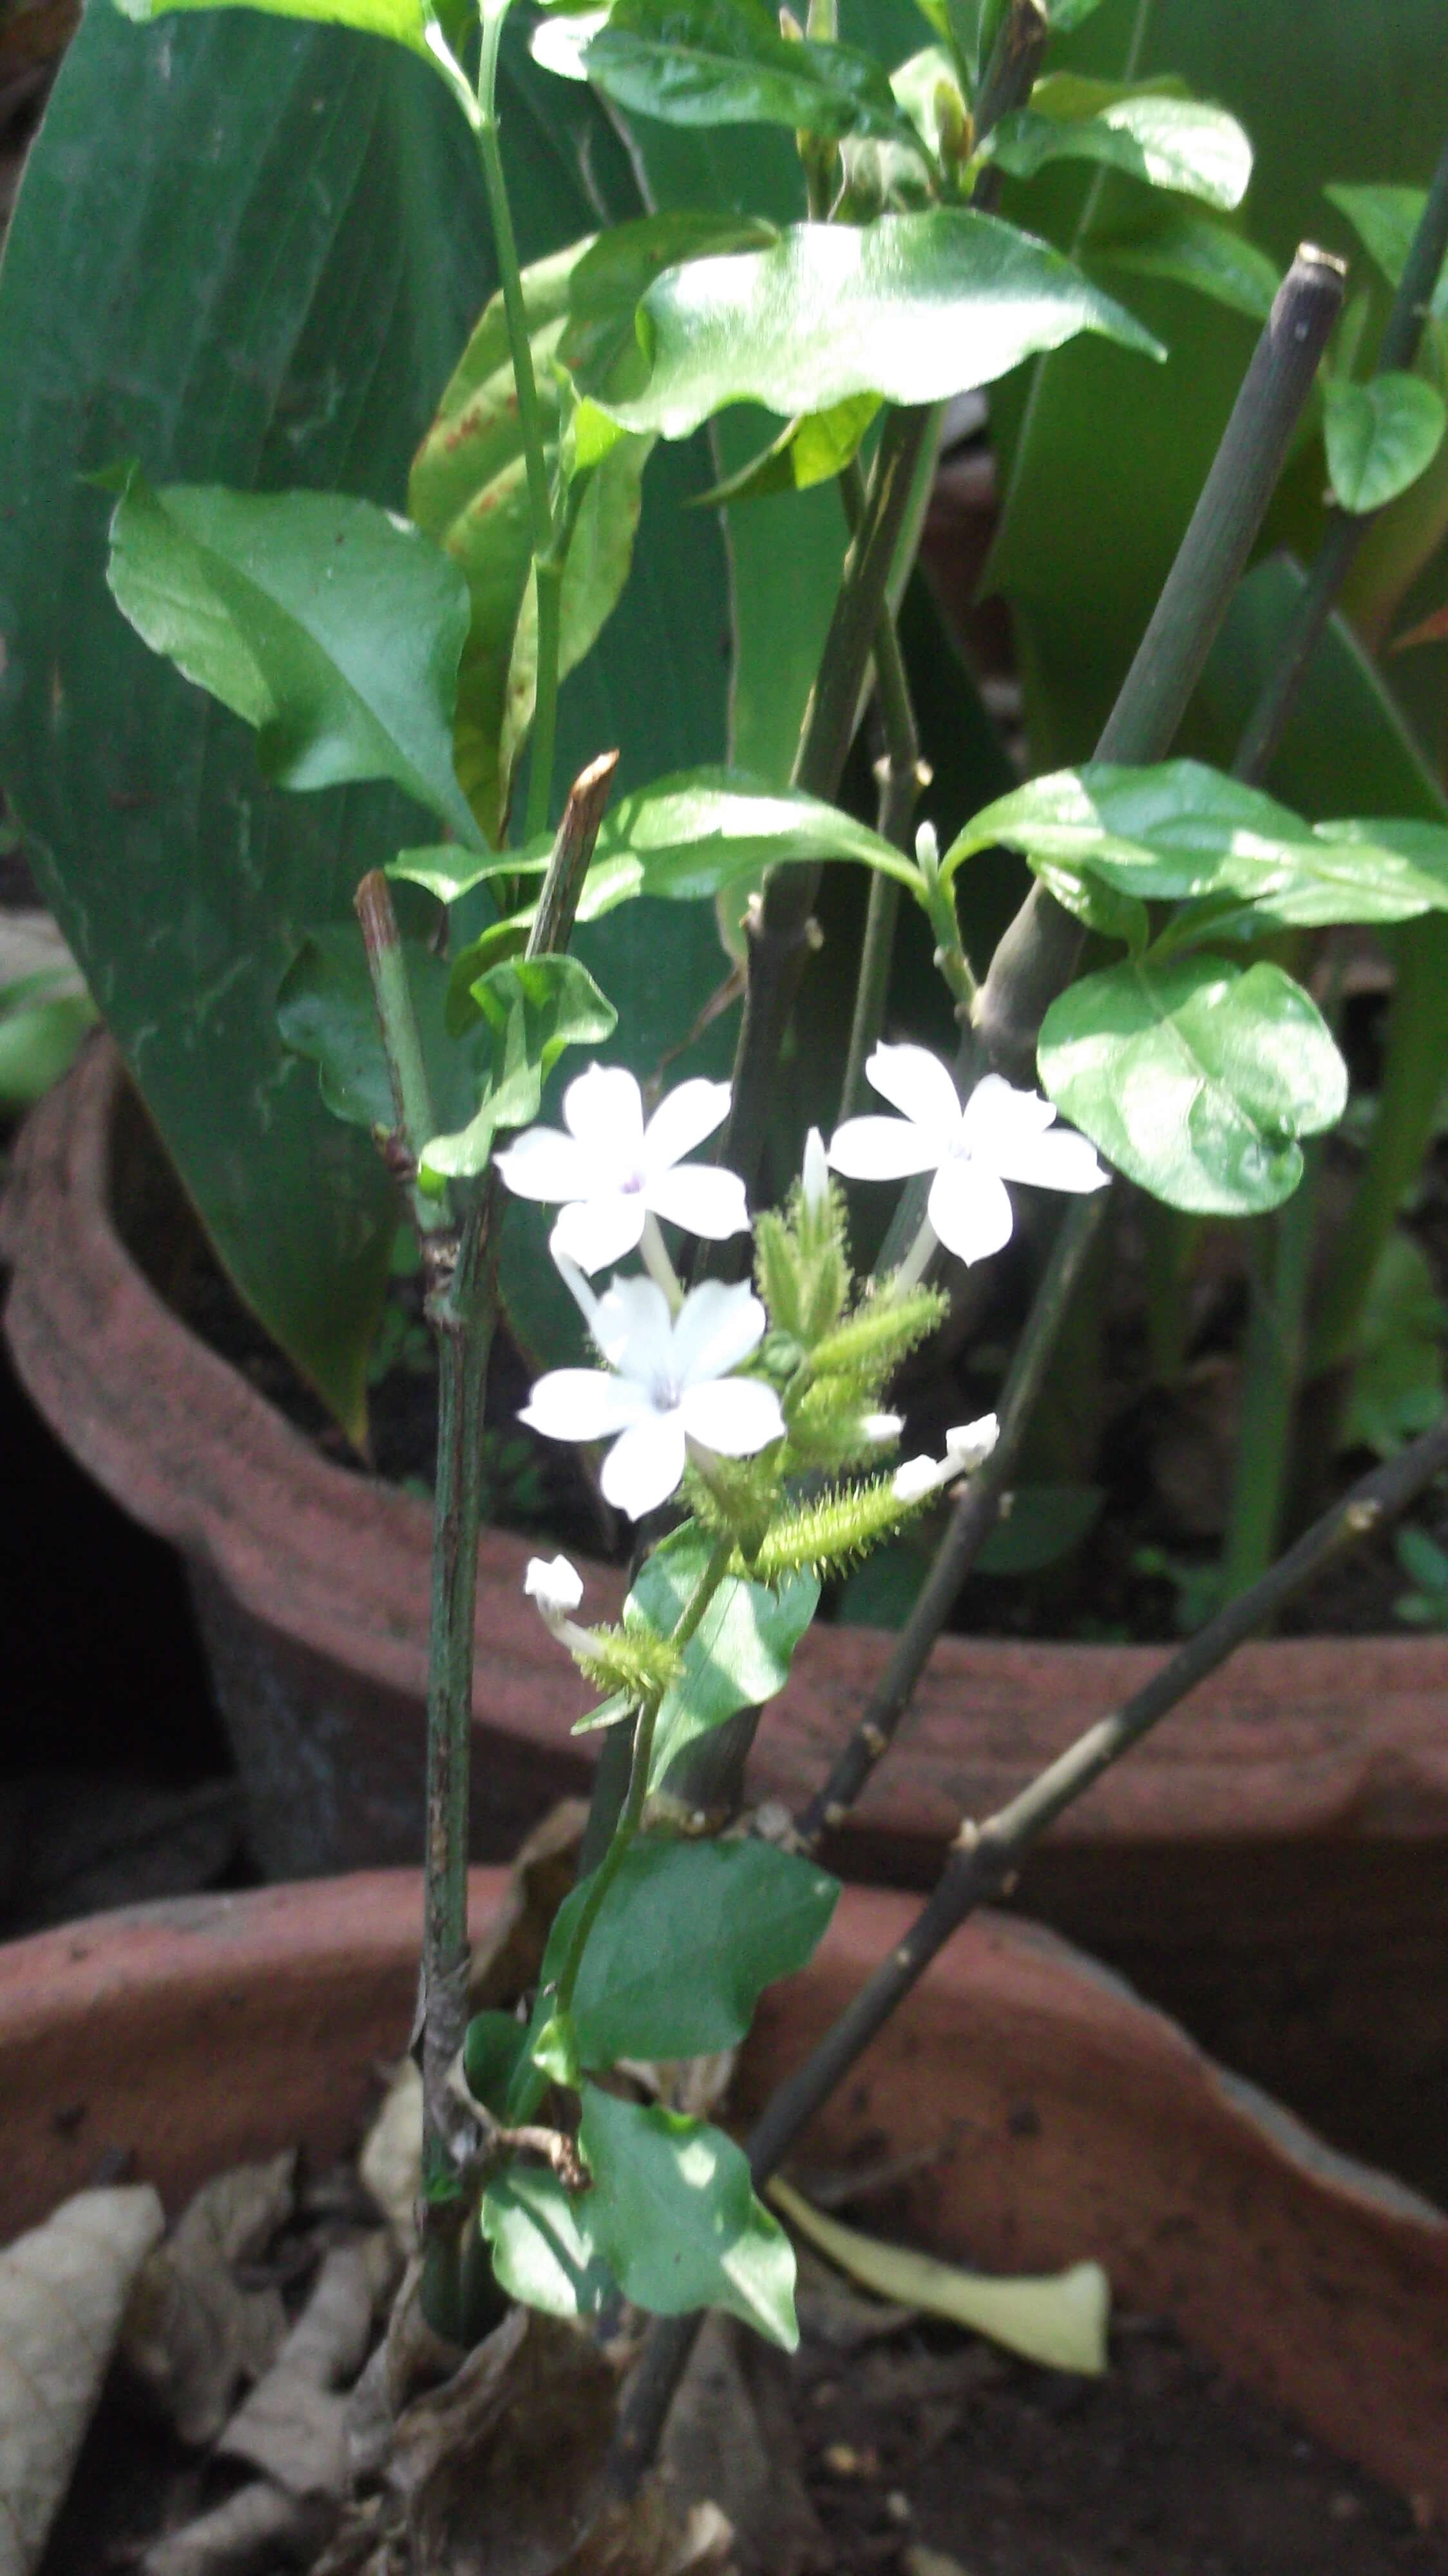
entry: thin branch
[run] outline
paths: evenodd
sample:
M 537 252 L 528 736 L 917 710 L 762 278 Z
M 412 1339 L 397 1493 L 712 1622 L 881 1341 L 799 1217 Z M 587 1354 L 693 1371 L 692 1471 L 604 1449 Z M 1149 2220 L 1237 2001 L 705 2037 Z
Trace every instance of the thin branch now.
M 895 619 L 887 596 L 881 603 L 873 645 L 875 689 L 884 738 L 884 754 L 875 767 L 878 788 L 877 831 L 902 851 L 910 849 L 916 805 L 930 774 L 921 757 L 918 726 Z M 852 1113 L 863 1087 L 865 1063 L 883 1028 L 901 889 L 897 881 L 872 870 L 840 1108 L 841 1120 Z M 841 494 L 852 535 L 857 531 L 865 508 L 865 484 L 857 459 L 839 477 Z
M 751 2172 L 757 2189 L 774 2173 L 807 2124 L 842 2081 L 951 1935 L 979 1905 L 1002 1893 L 1048 1827 L 1247 1639 L 1274 1620 L 1286 1604 L 1340 1555 L 1400 1511 L 1448 1464 L 1448 1423 L 1443 1423 L 1398 1457 L 1362 1480 L 1309 1530 L 1269 1573 L 1166 1661 L 1139 1693 L 1090 1728 L 1011 1802 L 982 1825 L 963 1823 L 935 1890 L 913 1923 L 806 2061 L 774 2091 L 749 2141 Z M 701 2318 L 669 2319 L 654 2329 L 624 2408 L 615 2447 L 614 2476 L 625 2489 L 635 2484 L 652 2458 L 672 2396 Z

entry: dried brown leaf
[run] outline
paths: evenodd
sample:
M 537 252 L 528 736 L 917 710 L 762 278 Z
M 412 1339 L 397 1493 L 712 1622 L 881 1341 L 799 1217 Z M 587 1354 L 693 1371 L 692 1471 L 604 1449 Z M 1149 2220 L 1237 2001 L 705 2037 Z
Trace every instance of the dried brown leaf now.
M 296 2156 L 290 2151 L 266 2163 L 241 2165 L 211 2179 L 192 2199 L 169 2239 L 150 2256 L 136 2288 L 126 2320 L 123 2351 L 127 2366 L 184 2441 L 199 2447 L 213 2442 L 228 2417 L 240 2385 L 258 2379 L 270 2366 L 286 2335 L 286 2317 L 278 2289 L 244 2289 L 235 2277 L 238 2266 L 258 2260 L 294 2207 Z
M 348 2484 L 347 2397 L 337 2392 L 356 2378 L 368 2348 L 377 2286 L 365 2245 L 336 2247 L 325 2258 L 307 2304 L 271 2368 L 223 2432 L 217 2449 L 222 2456 L 246 2462 L 293 2496 L 342 2498 Z
M 333 2508 L 317 2500 L 298 2498 L 267 2482 L 246 2486 L 210 2512 L 152 2544 L 140 2559 L 141 2576 L 264 2576 L 284 2564 L 308 2565 L 325 2539 Z

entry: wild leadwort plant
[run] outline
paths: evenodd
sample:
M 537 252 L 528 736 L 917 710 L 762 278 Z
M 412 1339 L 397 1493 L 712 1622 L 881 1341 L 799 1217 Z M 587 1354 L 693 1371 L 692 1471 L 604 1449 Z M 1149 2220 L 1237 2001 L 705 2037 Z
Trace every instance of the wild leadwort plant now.
M 653 2340 L 620 2437 L 624 2479 L 648 2457 L 694 2310 L 716 2303 L 791 2339 L 791 2256 L 757 2189 L 943 1939 L 1062 1809 L 1340 1545 L 1411 1495 L 1448 1455 L 1440 1432 L 1369 1482 L 1003 1814 L 962 1830 L 920 1921 L 768 2109 L 746 2155 L 720 2130 L 608 2088 L 613 2069 L 731 2047 L 765 1984 L 809 1957 L 836 1893 L 811 1856 L 880 1759 L 1006 1490 L 1114 1171 L 1186 1216 L 1265 1216 L 1289 1202 L 1347 1087 L 1331 1028 L 1275 944 L 1329 925 L 1448 911 L 1448 836 L 1373 819 L 1312 826 L 1256 787 L 1292 693 L 1275 687 L 1234 777 L 1167 756 L 1288 454 L 1343 296 L 1340 264 L 1306 250 L 1280 287 L 1199 504 L 1093 760 L 998 797 L 944 850 L 913 826 L 922 765 L 892 601 L 912 553 L 943 403 L 1089 331 L 1149 358 L 1153 336 L 1073 260 L 999 212 L 1002 188 L 1063 157 L 1110 168 L 1192 205 L 1190 274 L 1220 278 L 1251 152 L 1230 116 L 1172 95 L 1055 84 L 1043 69 L 1053 25 L 1088 16 L 1092 0 L 923 0 L 928 43 L 895 68 L 840 41 L 831 0 L 782 30 L 750 0 L 630 0 L 535 35 L 537 56 L 628 110 L 685 126 L 770 122 L 800 137 L 807 221 L 697 208 L 642 217 L 521 267 L 499 140 L 498 64 L 508 0 L 264 0 L 403 44 L 440 75 L 476 141 L 500 275 L 414 464 L 406 520 L 337 493 L 150 489 L 140 465 L 116 472 L 110 586 L 138 633 L 256 730 L 266 775 L 290 789 L 387 779 L 448 836 L 362 881 L 364 953 L 322 920 L 281 988 L 284 1039 L 319 1066 L 327 1106 L 377 1135 L 420 1234 L 440 1357 L 423 1981 L 424 2175 L 431 2301 L 455 2325 L 480 2244 L 505 2291 L 566 2315 L 594 2315 L 616 2290 L 677 2321 Z M 535 1561 L 528 1588 L 603 1700 L 593 1717 L 629 1754 L 621 1799 L 602 1763 L 589 1873 L 558 1915 L 529 2022 L 467 2013 L 467 1773 L 481 1438 L 505 1188 L 558 1209 L 554 1244 L 601 1365 L 547 1369 L 528 1410 L 545 1437 L 608 1442 L 602 1485 L 636 1526 L 676 1503 L 682 1517 L 641 1561 L 619 1623 L 591 1626 L 567 1561 Z M 772 408 L 782 428 L 725 498 L 836 481 L 851 536 L 788 788 L 714 769 L 644 780 L 606 812 L 615 758 L 586 770 L 552 828 L 559 682 L 594 645 L 624 583 L 651 452 L 748 399 Z M 781 1845 L 715 1827 L 731 1803 L 714 1757 L 782 1683 L 826 1576 L 945 1495 L 951 1505 L 932 1571 L 861 1725 Z M 638 896 L 720 903 L 744 950 L 744 1007 L 731 1085 L 685 1082 L 645 1119 L 637 1087 L 605 1068 L 569 1087 L 560 1131 L 539 1124 L 554 1064 L 612 1039 L 618 1014 L 568 940 Z M 1013 1182 L 1068 1194 L 994 1419 L 952 1433 L 944 1457 L 887 1464 L 895 1373 L 944 1312 L 952 1259 L 981 1260 L 1006 1240 Z M 766 1132 L 826 859 L 872 871 L 840 1124 L 779 1209 L 759 1206 Z M 894 919 L 903 895 L 921 908 L 962 1035 L 954 1069 L 883 1037 Z M 1000 844 L 1023 853 L 1037 883 L 991 957 L 972 958 L 956 895 L 969 860 Z M 875 1280 L 853 1278 L 830 1169 L 908 1181 Z M 1404 268 L 1390 373 L 1411 356 L 1448 233 L 1448 161 Z M 884 742 L 876 829 L 833 801 L 872 685 Z M 1311 590 L 1290 654 L 1298 674 L 1346 566 L 1341 545 Z M 1364 406 L 1334 400 L 1336 449 L 1356 495 L 1375 487 L 1347 454 Z M 389 880 L 440 905 L 427 935 L 401 935 Z M 686 1293 L 662 1229 L 673 1223 L 703 1238 Z M 514 779 L 530 745 L 522 841 L 510 843 Z M 648 1275 L 589 1284 L 636 1248 Z M 751 1201 L 754 1283 L 736 1276 Z M 902 1116 L 862 1114 L 865 1078 Z M 721 1170 L 690 1159 L 722 1124 Z

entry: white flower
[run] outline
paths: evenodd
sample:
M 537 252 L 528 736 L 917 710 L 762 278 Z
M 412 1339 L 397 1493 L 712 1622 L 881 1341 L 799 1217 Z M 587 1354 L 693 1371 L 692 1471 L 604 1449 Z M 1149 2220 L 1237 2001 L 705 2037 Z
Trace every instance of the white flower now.
M 934 1055 L 917 1046 L 879 1044 L 865 1067 L 873 1087 L 904 1114 L 898 1119 L 870 1116 L 849 1119 L 836 1131 L 828 1151 L 831 1164 L 848 1178 L 898 1179 L 934 1170 L 927 1211 L 935 1235 L 963 1261 L 970 1264 L 1003 1248 L 1013 1229 L 1006 1180 L 1078 1193 L 1094 1191 L 1110 1182 L 1088 1140 L 1074 1131 L 1055 1128 L 1056 1109 L 1040 1095 L 1018 1090 L 996 1074 L 983 1077 L 962 1109 L 950 1074 Z
M 748 1229 L 744 1184 L 730 1171 L 683 1161 L 729 1114 L 730 1086 L 701 1079 L 687 1080 L 666 1096 L 645 1126 L 640 1085 L 625 1068 L 594 1066 L 568 1086 L 561 1106 L 567 1133 L 542 1125 L 528 1129 L 495 1160 L 510 1189 L 524 1197 L 562 1207 L 553 1240 L 557 1250 L 591 1274 L 638 1248 L 649 1215 L 675 1222 L 693 1234 L 717 1240 Z
M 995 1448 L 999 1432 L 997 1417 L 993 1413 L 970 1424 L 946 1431 L 946 1456 L 939 1462 L 923 1454 L 902 1463 L 892 1479 L 892 1491 L 899 1502 L 913 1504 L 925 1499 L 933 1492 L 978 1468 Z
M 550 1562 L 536 1557 L 529 1560 L 524 1577 L 524 1593 L 535 1602 L 543 1622 L 553 1636 L 571 1648 L 577 1645 L 587 1648 L 589 1641 L 569 1615 L 580 1606 L 583 1595 L 582 1580 L 571 1562 L 560 1553 Z
M 777 1396 L 766 1384 L 729 1375 L 763 1339 L 766 1312 L 745 1283 L 729 1286 L 710 1280 L 690 1292 L 673 1319 L 663 1290 L 648 1278 L 618 1280 L 596 1301 L 581 1280 L 575 1286 L 608 1367 L 600 1370 L 561 1369 L 538 1380 L 520 1419 L 546 1437 L 582 1442 L 613 1439 L 600 1479 L 604 1497 L 637 1520 L 674 1493 L 684 1473 L 687 1441 L 728 1457 L 750 1456 L 783 1435 L 785 1427 Z

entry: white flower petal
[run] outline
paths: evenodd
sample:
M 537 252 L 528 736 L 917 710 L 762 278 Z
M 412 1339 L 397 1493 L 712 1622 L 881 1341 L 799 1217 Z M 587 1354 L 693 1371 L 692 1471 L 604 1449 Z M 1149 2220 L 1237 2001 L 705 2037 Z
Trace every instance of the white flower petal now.
M 641 1276 L 614 1280 L 598 1303 L 595 1333 L 601 1349 L 613 1368 L 648 1390 L 674 1375 L 669 1302 L 662 1288 L 651 1279 Z
M 940 1486 L 949 1470 L 927 1455 L 922 1454 L 902 1463 L 897 1469 L 892 1479 L 892 1492 L 898 1501 L 909 1504 L 921 1501 Z
M 651 1410 L 617 1440 L 604 1463 L 600 1484 L 605 1499 L 636 1521 L 660 1505 L 676 1491 L 684 1471 L 686 1449 L 683 1425 L 677 1410 L 665 1413 Z
M 929 1050 L 910 1044 L 893 1045 L 878 1043 L 866 1064 L 866 1075 L 874 1088 L 907 1118 L 939 1138 L 953 1142 L 960 1126 L 961 1107 L 953 1079 L 945 1066 Z
M 683 1163 L 650 1176 L 646 1186 L 647 1205 L 656 1215 L 700 1237 L 716 1240 L 750 1229 L 743 1181 L 727 1168 Z
M 1055 1106 L 1040 1094 L 1014 1087 L 999 1075 L 989 1074 L 977 1084 L 963 1111 L 961 1140 L 965 1149 L 974 1157 L 1005 1174 L 1006 1166 L 1000 1159 L 1030 1145 L 1055 1121 Z
M 637 1080 L 626 1068 L 593 1066 L 569 1085 L 563 1097 L 563 1117 L 570 1132 L 595 1160 L 591 1186 L 598 1189 L 604 1169 L 622 1174 L 641 1168 L 643 1131 L 642 1098 Z
M 948 1149 L 937 1136 L 909 1120 L 865 1115 L 845 1121 L 832 1138 L 829 1149 L 830 1165 L 850 1179 L 899 1180 L 937 1167 Z
M 605 1197 L 576 1199 L 562 1209 L 551 1239 L 555 1259 L 565 1257 L 590 1275 L 620 1260 L 637 1248 L 643 1231 L 645 1207 L 641 1194 L 619 1192 Z
M 995 1174 L 976 1163 L 956 1155 L 942 1164 L 930 1189 L 927 1210 L 929 1221 L 941 1242 L 962 1261 L 969 1265 L 1000 1250 L 1009 1241 L 1013 1224 L 1011 1204 L 1003 1183 Z
M 1109 1184 L 1110 1174 L 1102 1167 L 1088 1139 L 1072 1129 L 1056 1129 L 1027 1138 L 1023 1136 L 1003 1151 L 995 1147 L 989 1159 L 1002 1178 L 1030 1185 L 1080 1194 L 1092 1192 Z
M 680 1388 L 724 1377 L 758 1346 L 768 1322 L 763 1307 L 745 1282 L 728 1285 L 711 1279 L 690 1292 L 674 1322 L 672 1338 L 672 1376 Z
M 993 1452 L 999 1437 L 998 1417 L 992 1413 L 969 1424 L 948 1429 L 946 1433 L 947 1460 L 955 1472 L 969 1474 L 980 1466 Z
M 686 1386 L 679 1406 L 687 1436 L 707 1449 L 727 1457 L 748 1457 L 784 1435 L 785 1423 L 775 1390 L 756 1380 L 733 1378 Z
M 544 1614 L 570 1612 L 581 1605 L 583 1594 L 582 1579 L 568 1559 L 560 1553 L 551 1562 L 536 1557 L 529 1560 L 524 1579 L 525 1595 L 537 1603 Z
M 555 1226 L 549 1240 L 549 1251 L 564 1282 L 583 1316 L 591 1336 L 602 1350 L 605 1326 L 601 1316 L 600 1303 L 583 1273 L 561 1245 L 559 1239 L 559 1224 Z
M 651 1176 L 681 1161 L 720 1126 L 728 1115 L 731 1099 L 730 1084 L 695 1077 L 679 1085 L 661 1101 L 648 1122 L 643 1135 L 644 1170 Z
M 530 1401 L 517 1418 L 548 1438 L 579 1442 L 608 1438 L 632 1425 L 649 1406 L 647 1397 L 633 1384 L 604 1370 L 564 1369 L 549 1372 L 532 1386 Z
M 494 1162 L 511 1191 L 531 1200 L 557 1204 L 585 1196 L 597 1185 L 598 1173 L 574 1138 L 546 1126 L 538 1126 L 522 1132 L 506 1150 L 495 1155 Z
M 829 1165 L 820 1129 L 812 1126 L 808 1132 L 804 1150 L 801 1181 L 803 1202 L 810 1213 L 816 1217 L 823 1216 L 829 1205 Z

